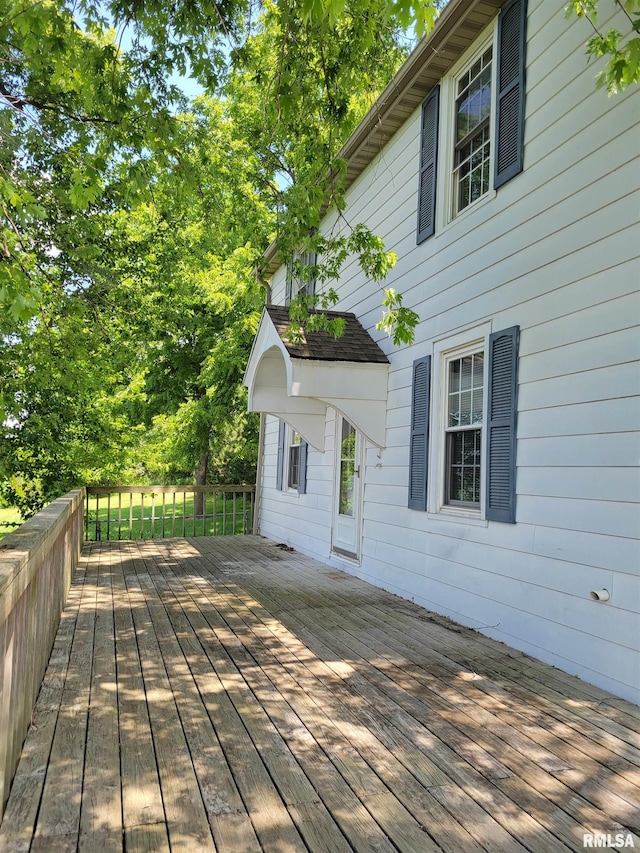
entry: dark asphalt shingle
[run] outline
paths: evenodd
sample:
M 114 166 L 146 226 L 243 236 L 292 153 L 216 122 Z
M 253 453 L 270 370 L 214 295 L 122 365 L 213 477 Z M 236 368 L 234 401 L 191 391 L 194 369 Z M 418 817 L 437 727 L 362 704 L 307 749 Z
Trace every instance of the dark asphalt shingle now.
M 322 311 L 330 318 L 344 318 L 346 325 L 345 330 L 342 336 L 336 339 L 324 331 L 303 333 L 303 341 L 299 343 L 290 343 L 286 337 L 286 330 L 291 324 L 288 306 L 266 305 L 265 309 L 291 357 L 312 360 L 356 362 L 365 363 L 388 363 L 388 358 L 360 323 L 353 313 L 330 311 Z

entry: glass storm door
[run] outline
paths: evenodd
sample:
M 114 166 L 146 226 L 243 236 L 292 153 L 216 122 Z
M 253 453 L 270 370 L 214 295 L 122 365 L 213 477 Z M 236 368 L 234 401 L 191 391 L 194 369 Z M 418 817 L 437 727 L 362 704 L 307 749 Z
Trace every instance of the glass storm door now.
M 360 476 L 361 466 L 361 437 L 353 425 L 342 416 L 338 416 L 335 467 L 336 476 L 334 498 L 333 551 L 355 558 L 359 557 L 360 524 L 361 510 L 360 504 L 361 492 L 361 480 Z

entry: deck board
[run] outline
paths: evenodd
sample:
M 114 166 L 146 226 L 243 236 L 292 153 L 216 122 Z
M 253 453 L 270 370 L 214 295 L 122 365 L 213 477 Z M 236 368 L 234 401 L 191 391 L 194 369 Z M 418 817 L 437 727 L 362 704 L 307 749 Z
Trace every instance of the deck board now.
M 626 833 L 640 849 L 640 718 L 637 707 L 338 570 L 253 536 L 93 543 L 85 548 L 61 623 L 0 831 L 2 853 L 37 851 L 216 851 L 220 853 L 381 851 L 415 853 L 492 850 L 507 853 L 583 850 L 583 833 Z

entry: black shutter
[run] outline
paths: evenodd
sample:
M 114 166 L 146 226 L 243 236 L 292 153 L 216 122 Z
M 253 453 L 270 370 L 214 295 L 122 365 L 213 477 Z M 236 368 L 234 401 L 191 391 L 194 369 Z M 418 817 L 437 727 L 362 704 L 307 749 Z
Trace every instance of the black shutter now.
M 301 439 L 300 443 L 299 458 L 298 490 L 298 494 L 306 494 L 307 470 L 307 458 L 308 446 L 307 442 Z
M 490 520 L 512 523 L 516 522 L 516 431 L 517 409 L 517 367 L 518 361 L 519 327 L 515 326 L 489 336 L 488 379 L 489 384 L 487 428 L 488 433 L 487 460 L 486 518 Z
M 525 84 L 525 58 L 527 5 L 526 0 L 512 0 L 501 10 L 498 27 L 497 100 L 494 188 L 497 189 L 523 170 L 523 162 Z
M 283 489 L 284 462 L 285 450 L 285 444 L 286 426 L 284 421 L 280 420 L 279 422 L 278 441 L 277 456 L 276 479 L 276 489 L 282 491 Z
M 415 361 L 413 367 L 412 406 L 410 442 L 409 477 L 409 495 L 408 504 L 409 508 L 426 511 L 427 507 L 428 436 L 429 426 L 430 380 L 431 356 L 426 356 Z
M 438 136 L 439 99 L 440 87 L 436 86 L 424 102 L 422 106 L 420 151 L 419 191 L 418 210 L 417 243 L 420 243 L 435 233 L 437 148 Z

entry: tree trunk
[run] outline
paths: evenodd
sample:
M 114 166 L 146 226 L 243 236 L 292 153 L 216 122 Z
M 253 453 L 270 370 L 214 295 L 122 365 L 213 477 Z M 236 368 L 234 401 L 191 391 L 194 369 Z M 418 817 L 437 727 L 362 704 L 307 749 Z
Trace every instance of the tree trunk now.
M 205 486 L 207 482 L 207 476 L 209 457 L 209 449 L 208 446 L 202 450 L 199 461 L 195 470 L 195 485 L 200 486 Z M 196 517 L 204 515 L 205 509 L 205 493 L 196 493 L 194 497 L 194 514 Z

